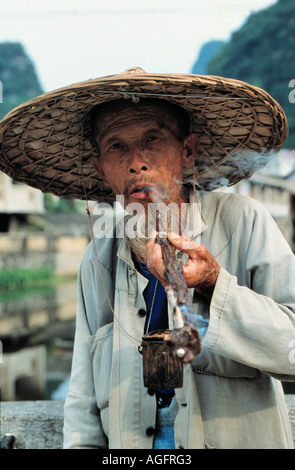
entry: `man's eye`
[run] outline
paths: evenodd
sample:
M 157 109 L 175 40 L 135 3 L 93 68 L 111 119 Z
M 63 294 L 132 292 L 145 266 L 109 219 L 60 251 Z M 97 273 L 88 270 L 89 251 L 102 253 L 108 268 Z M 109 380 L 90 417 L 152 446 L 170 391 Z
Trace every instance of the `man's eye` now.
M 151 143 L 157 141 L 159 137 L 156 135 L 151 135 L 147 137 L 146 142 L 147 143 Z
M 115 143 L 111 145 L 108 148 L 108 150 L 118 150 L 123 148 L 123 145 L 119 143 Z

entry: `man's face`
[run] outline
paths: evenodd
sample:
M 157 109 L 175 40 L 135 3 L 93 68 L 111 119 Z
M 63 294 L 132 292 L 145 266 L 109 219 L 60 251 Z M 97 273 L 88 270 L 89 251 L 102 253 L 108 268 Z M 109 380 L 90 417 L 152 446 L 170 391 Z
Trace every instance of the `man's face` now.
M 197 144 L 195 136 L 190 136 L 181 141 L 175 136 L 176 132 L 162 124 L 163 120 L 158 118 L 160 110 L 155 106 L 150 109 L 139 109 L 131 106 L 126 110 L 125 108 L 121 113 L 117 111 L 113 116 L 107 116 L 103 119 L 104 128 L 98 137 L 98 144 L 100 151 L 100 156 L 93 161 L 94 166 L 99 175 L 116 195 L 124 195 L 125 208 L 128 203 L 136 202 L 147 203 L 147 193 L 143 191 L 145 186 L 156 187 L 162 194 L 166 192 L 169 201 L 178 202 L 184 202 L 182 189 L 183 167 L 192 166 Z

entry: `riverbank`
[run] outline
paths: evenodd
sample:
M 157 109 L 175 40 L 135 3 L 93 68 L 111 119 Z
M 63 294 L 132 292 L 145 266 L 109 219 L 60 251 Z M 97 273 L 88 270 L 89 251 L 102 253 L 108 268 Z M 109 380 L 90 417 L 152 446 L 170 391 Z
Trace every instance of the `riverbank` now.
M 56 276 L 72 276 L 77 275 L 83 254 L 90 240 L 88 236 L 84 235 L 79 235 L 75 236 L 56 234 L 48 232 L 44 233 L 38 233 L 20 232 L 9 234 L 0 234 L 0 270 L 4 271 L 20 269 L 25 270 L 35 270 L 45 268 L 49 268 L 53 269 Z
M 50 400 L 66 382 L 70 372 L 71 364 L 76 311 L 77 275 L 84 252 L 90 240 L 88 233 L 89 229 L 87 216 L 64 214 L 42 217 L 43 230 L 34 231 L 24 230 L 0 234 L 0 325 L 1 357 L 0 372 L 0 390 L 2 394 L 2 400 Z

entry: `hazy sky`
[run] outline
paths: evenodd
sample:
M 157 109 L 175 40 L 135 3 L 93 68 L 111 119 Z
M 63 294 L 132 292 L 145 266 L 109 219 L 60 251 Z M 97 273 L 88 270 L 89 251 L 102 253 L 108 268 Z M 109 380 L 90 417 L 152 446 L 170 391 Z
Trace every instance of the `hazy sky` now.
M 132 66 L 139 66 L 149 72 L 161 72 L 190 73 L 202 44 L 213 39 L 228 40 L 233 32 L 243 24 L 251 12 L 257 11 L 276 3 L 276 0 L 149 0 L 51 0 L 47 3 L 40 0 L 2 0 L 0 18 L 0 41 L 21 41 L 35 64 L 44 91 L 48 91 L 76 82 L 110 74 L 119 73 Z

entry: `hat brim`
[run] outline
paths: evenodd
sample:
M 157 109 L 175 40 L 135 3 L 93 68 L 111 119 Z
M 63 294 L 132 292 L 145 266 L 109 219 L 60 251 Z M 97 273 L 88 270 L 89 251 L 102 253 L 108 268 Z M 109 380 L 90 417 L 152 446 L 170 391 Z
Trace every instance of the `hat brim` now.
M 94 106 L 111 100 L 126 99 L 136 100 L 153 97 L 170 101 L 181 106 L 192 114 L 192 130 L 198 135 L 200 144 L 195 161 L 195 168 L 184 170 L 184 182 L 195 181 L 199 189 L 209 191 L 219 186 L 229 186 L 245 178 L 249 178 L 259 167 L 264 166 L 272 151 L 278 151 L 282 146 L 287 136 L 287 121 L 283 109 L 269 94 L 258 88 L 237 80 L 211 76 L 168 74 L 151 74 L 140 70 L 135 73 L 129 72 L 123 74 L 88 80 L 44 94 L 19 106 L 7 114 L 0 123 L 0 170 L 16 180 L 57 196 L 84 199 L 112 202 L 115 196 L 109 188 L 105 187 L 93 167 L 91 161 L 96 152 L 85 132 L 85 117 Z M 265 157 L 261 159 L 261 151 Z

